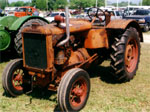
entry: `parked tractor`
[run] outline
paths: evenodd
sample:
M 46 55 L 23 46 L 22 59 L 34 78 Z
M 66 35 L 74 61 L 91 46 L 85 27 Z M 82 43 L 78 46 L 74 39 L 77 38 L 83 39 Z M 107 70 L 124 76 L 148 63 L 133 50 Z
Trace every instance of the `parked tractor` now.
M 19 17 L 11 16 L 3 16 L 5 17 L 0 17 L 0 52 L 10 49 L 15 49 L 19 55 L 22 55 L 22 38 L 21 33 L 22 29 L 26 27 L 31 26 L 32 23 L 35 22 L 39 23 L 41 25 L 45 25 L 49 23 L 48 21 L 43 18 L 42 18 L 38 16 L 26 16 L 18 18 Z
M 27 6 L 23 6 L 25 7 L 20 7 L 15 13 L 14 11 L 14 16 L 19 17 L 27 16 L 31 16 L 34 15 L 35 11 L 36 12 L 38 13 L 37 9 L 33 7 Z
M 42 26 L 38 23 L 33 23 L 31 27 L 24 28 L 22 32 L 23 58 L 10 61 L 4 70 L 2 78 L 2 82 L 4 90 L 10 95 L 15 97 L 28 92 L 32 91 L 34 87 L 46 88 L 49 90 L 57 91 L 58 97 L 58 103 L 61 111 L 79 111 L 85 106 L 89 96 L 90 90 L 90 77 L 87 71 L 91 66 L 96 66 L 100 64 L 105 60 L 110 59 L 111 61 L 110 65 L 112 69 L 111 73 L 113 74 L 117 81 L 122 82 L 130 81 L 135 75 L 138 68 L 139 61 L 140 57 L 140 41 L 143 41 L 142 33 L 139 25 L 136 21 L 132 20 L 116 20 L 110 21 L 110 17 L 109 13 L 105 12 L 98 8 L 93 12 L 89 11 L 88 16 L 92 19 L 91 22 L 83 19 L 72 19 L 68 20 L 68 15 L 65 20 L 60 16 L 55 16 L 55 24 L 50 24 Z M 92 25 L 97 17 L 101 22 L 105 22 L 106 26 Z M 101 18 L 102 15 L 106 18 Z

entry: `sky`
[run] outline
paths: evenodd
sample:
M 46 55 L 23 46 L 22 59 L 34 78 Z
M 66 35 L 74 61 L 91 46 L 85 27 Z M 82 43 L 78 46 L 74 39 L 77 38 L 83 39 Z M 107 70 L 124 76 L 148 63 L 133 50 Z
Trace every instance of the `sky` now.
M 32 0 L 8 0 L 9 2 L 9 3 L 18 1 L 22 1 L 27 2 Z M 134 3 L 138 3 L 143 0 L 129 0 L 131 1 Z M 106 0 L 111 2 L 114 3 L 112 2 L 117 2 L 117 0 Z M 128 0 L 118 0 L 118 2 L 122 2 L 123 1 L 127 2 Z

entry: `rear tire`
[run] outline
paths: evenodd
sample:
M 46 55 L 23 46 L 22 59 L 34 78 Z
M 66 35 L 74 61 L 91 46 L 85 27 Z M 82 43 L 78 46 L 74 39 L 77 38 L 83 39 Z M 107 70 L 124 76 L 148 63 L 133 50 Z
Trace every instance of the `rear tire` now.
M 112 52 L 110 56 L 111 58 L 111 62 L 112 72 L 115 77 L 118 81 L 123 82 L 130 81 L 134 76 L 135 75 L 138 68 L 139 61 L 140 57 L 140 46 L 139 35 L 136 29 L 132 27 L 131 27 L 125 31 L 121 37 L 122 38 L 115 38 L 115 42 L 114 43 L 111 47 L 112 47 Z
M 19 28 L 19 31 L 17 33 L 15 38 L 14 39 L 14 47 L 19 55 L 22 56 L 22 37 L 21 33 L 24 28 L 26 27 L 30 27 L 32 24 L 33 23 L 35 22 L 40 24 L 41 25 L 45 25 L 48 23 L 44 21 L 39 19 L 32 19 L 27 21 Z
M 86 104 L 87 100 L 89 96 L 90 88 L 90 79 L 88 73 L 82 69 L 78 68 L 73 68 L 75 69 L 72 69 L 67 72 L 66 73 L 62 79 L 59 85 L 58 92 L 58 103 L 60 107 L 60 108 L 63 112 L 74 111 L 78 111 L 82 109 Z

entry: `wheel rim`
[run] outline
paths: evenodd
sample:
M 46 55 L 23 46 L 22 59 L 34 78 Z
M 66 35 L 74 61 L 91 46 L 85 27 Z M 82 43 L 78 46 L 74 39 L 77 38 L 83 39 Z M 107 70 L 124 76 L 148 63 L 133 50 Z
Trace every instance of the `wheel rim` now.
M 86 99 L 87 91 L 87 84 L 85 80 L 86 79 L 81 78 L 77 80 L 73 83 L 70 93 L 69 100 L 72 107 L 78 107 L 83 104 Z
M 13 72 L 12 79 L 12 84 L 15 89 L 19 91 L 23 90 L 22 84 L 23 82 L 23 74 L 24 74 L 22 69 L 17 69 Z
M 139 50 L 138 52 L 138 46 L 136 40 L 132 39 L 130 39 L 127 44 L 125 54 L 125 63 L 127 71 L 130 73 L 134 71 L 136 67 L 138 60 L 138 56 L 139 52 L 138 54 Z

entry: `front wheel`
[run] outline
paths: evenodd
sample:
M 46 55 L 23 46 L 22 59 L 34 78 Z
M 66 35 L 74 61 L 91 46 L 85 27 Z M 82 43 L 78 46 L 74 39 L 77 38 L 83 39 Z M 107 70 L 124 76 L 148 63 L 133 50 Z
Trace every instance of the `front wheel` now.
M 140 55 L 140 46 L 139 35 L 136 29 L 132 27 L 130 27 L 124 32 L 120 38 L 115 38 L 115 42 L 114 43 L 111 47 L 112 47 L 112 52 L 110 56 L 111 58 L 111 66 L 113 71 L 113 75 L 117 78 L 116 79 L 122 82 L 129 81 L 133 78 L 136 73 L 136 72 L 138 68 L 139 61 Z
M 89 94 L 90 90 L 90 81 L 89 76 L 87 72 L 79 68 L 76 68 L 72 69 L 67 72 L 66 73 L 62 79 L 59 85 L 58 92 L 58 103 L 60 107 L 63 112 L 68 111 L 66 112 L 71 111 L 78 111 L 82 109 L 86 104 Z
M 19 95 L 23 94 L 23 77 L 25 73 L 25 70 L 23 68 L 23 64 L 22 59 L 17 59 L 10 61 L 6 67 L 3 72 L 2 79 L 2 84 L 5 91 L 10 95 L 14 97 L 18 96 Z

